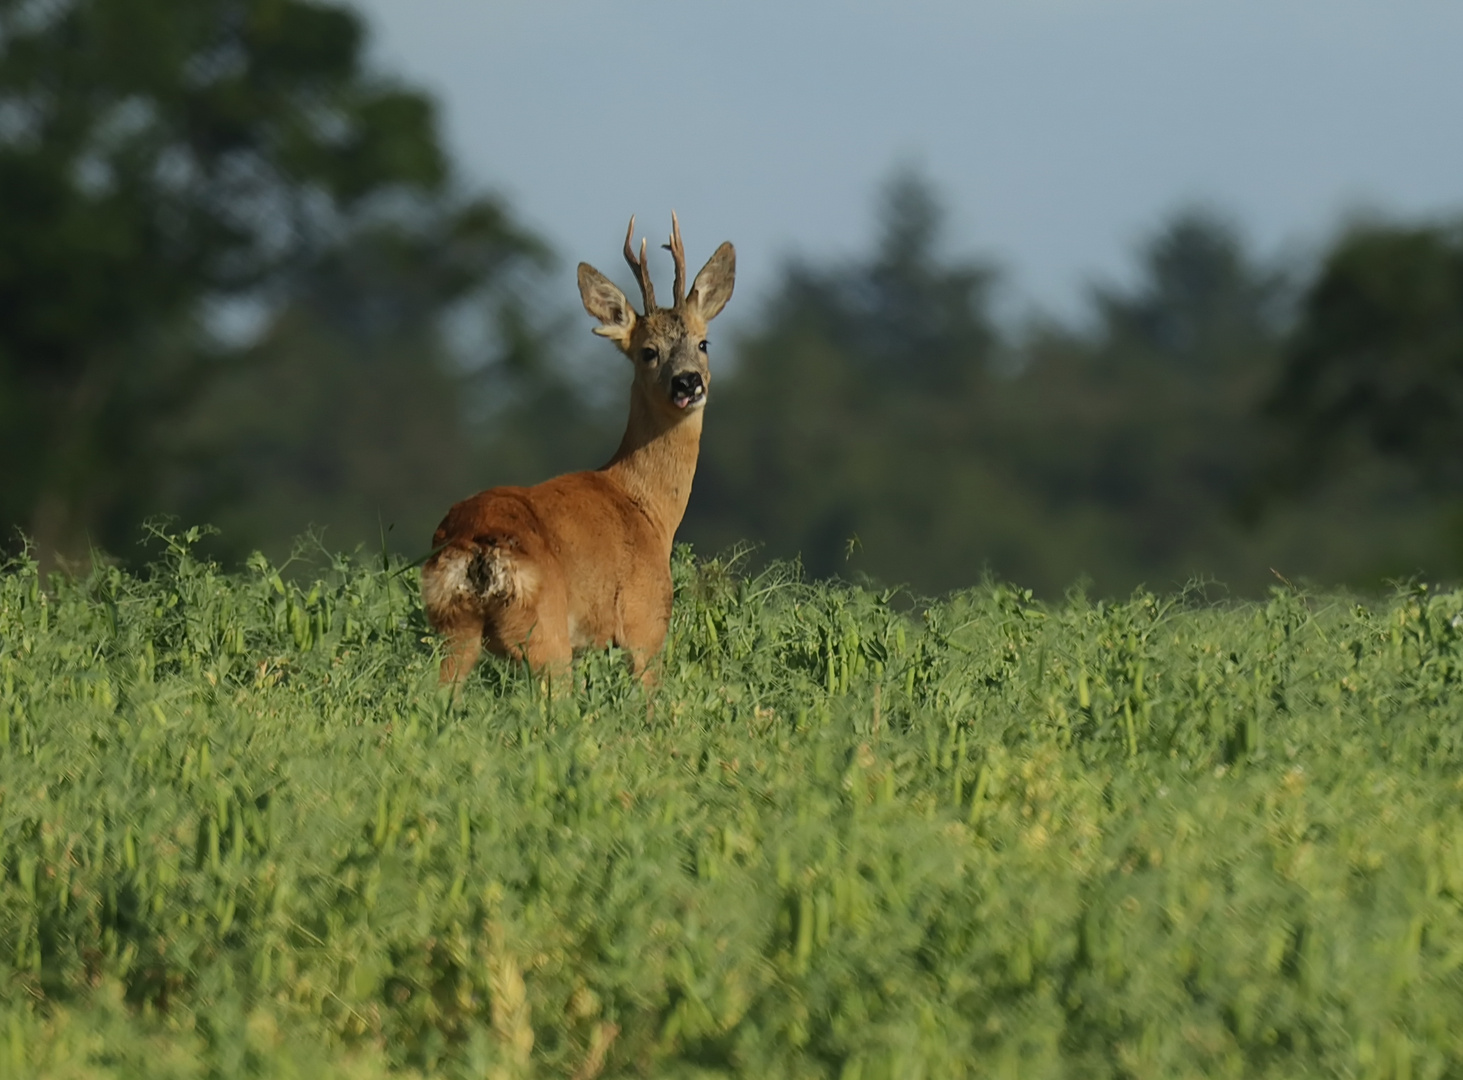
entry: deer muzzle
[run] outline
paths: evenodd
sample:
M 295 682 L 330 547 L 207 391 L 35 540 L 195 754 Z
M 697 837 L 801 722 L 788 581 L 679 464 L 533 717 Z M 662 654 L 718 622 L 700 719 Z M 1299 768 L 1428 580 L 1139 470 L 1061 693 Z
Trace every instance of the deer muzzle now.
M 670 384 L 672 404 L 681 409 L 685 409 L 704 400 L 706 395 L 706 386 L 700 373 L 692 371 L 674 375 Z

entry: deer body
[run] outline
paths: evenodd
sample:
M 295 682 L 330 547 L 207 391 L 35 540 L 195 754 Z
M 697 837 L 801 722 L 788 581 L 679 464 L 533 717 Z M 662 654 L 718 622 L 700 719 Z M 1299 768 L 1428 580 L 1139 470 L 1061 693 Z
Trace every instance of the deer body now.
M 484 646 L 494 653 L 525 660 L 534 670 L 565 671 L 576 651 L 616 645 L 628 651 L 635 670 L 643 675 L 663 644 L 671 612 L 670 556 L 674 535 L 684 515 L 697 461 L 709 376 L 705 327 L 731 296 L 735 271 L 734 249 L 723 243 L 685 294 L 684 254 L 674 214 L 670 248 L 676 266 L 674 306 L 657 309 L 642 242 L 638 261 L 627 236 L 624 255 L 640 281 L 646 312 L 638 315 L 622 292 L 587 263 L 579 266 L 579 285 L 585 308 L 602 323 L 594 331 L 614 342 L 636 367 L 626 430 L 615 456 L 601 469 L 564 475 L 530 487 L 494 487 L 452 506 L 433 536 L 434 553 L 422 568 L 422 599 L 431 624 L 449 640 L 440 680 L 457 683 L 470 671 Z

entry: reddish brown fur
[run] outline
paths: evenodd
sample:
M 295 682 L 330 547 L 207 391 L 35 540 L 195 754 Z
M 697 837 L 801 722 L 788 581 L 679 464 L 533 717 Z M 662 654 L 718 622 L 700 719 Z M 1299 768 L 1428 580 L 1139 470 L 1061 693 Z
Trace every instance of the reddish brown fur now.
M 453 505 L 433 536 L 434 554 L 422 568 L 422 592 L 428 618 L 449 641 L 440 672 L 442 682 L 458 682 L 471 670 L 482 649 L 525 660 L 534 670 L 564 671 L 576 650 L 616 645 L 629 651 L 634 669 L 649 678 L 651 661 L 661 648 L 669 622 L 672 591 L 669 564 L 672 540 L 685 511 L 698 454 L 706 389 L 711 381 L 704 344 L 707 325 L 731 296 L 735 272 L 735 250 L 723 243 L 682 298 L 684 257 L 675 216 L 670 248 L 676 263 L 675 302 L 672 308 L 656 308 L 642 244 L 638 261 L 626 239 L 625 253 L 641 287 L 647 313 L 639 316 L 622 292 L 589 265 L 580 263 L 579 280 L 584 307 L 603 324 L 594 331 L 614 342 L 635 366 L 627 427 L 618 451 L 601 470 L 564 475 L 527 488 L 500 486 Z

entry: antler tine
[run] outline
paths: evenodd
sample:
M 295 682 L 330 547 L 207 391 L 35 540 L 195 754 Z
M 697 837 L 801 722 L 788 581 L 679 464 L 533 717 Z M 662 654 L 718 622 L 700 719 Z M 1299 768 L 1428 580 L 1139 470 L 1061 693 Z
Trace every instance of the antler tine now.
M 653 284 L 646 261 L 646 241 L 642 240 L 639 260 L 634 256 L 633 241 L 635 218 L 632 214 L 627 232 L 623 252 L 625 260 L 635 274 L 642 293 L 645 311 L 647 315 L 656 309 Z
M 674 306 L 679 308 L 684 301 L 685 281 L 685 255 L 677 215 L 673 209 L 672 214 L 673 227 L 670 242 L 661 246 L 672 254 L 674 263 L 674 279 L 673 290 Z

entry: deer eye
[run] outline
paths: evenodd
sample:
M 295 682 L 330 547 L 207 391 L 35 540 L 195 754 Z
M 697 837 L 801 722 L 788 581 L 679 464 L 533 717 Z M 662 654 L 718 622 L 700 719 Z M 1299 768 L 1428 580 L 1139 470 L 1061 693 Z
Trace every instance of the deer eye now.
M 658 351 L 653 347 L 646 347 L 641 350 L 640 356 L 643 362 L 648 364 L 656 361 L 658 357 Z
M 699 342 L 698 347 L 699 351 L 703 353 L 708 352 L 708 342 L 704 339 Z

